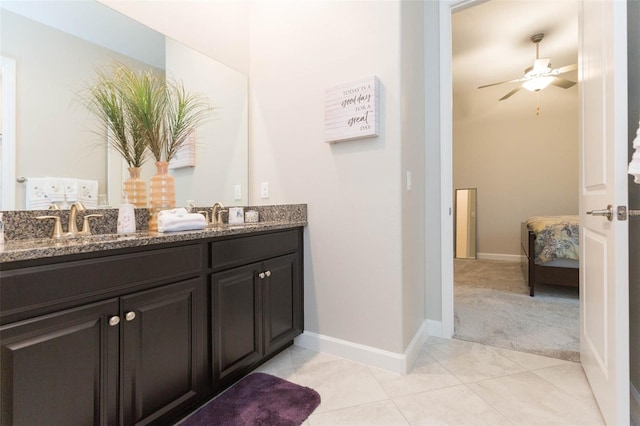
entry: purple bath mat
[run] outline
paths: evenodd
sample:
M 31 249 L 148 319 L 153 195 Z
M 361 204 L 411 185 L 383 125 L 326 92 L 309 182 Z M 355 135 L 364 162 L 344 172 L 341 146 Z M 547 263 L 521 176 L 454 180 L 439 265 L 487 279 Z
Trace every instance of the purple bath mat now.
M 320 403 L 320 396 L 315 390 L 292 383 L 274 376 L 262 373 L 254 373 L 245 377 L 219 396 L 209 402 L 185 420 L 180 426 L 201 426 L 222 425 L 227 426 L 272 425 L 276 426 L 295 425 L 301 425 Z

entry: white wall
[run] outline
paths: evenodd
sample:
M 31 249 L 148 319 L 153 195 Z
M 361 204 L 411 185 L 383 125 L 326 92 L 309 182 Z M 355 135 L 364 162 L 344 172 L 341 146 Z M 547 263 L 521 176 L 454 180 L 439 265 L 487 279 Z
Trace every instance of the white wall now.
M 251 204 L 270 203 L 307 203 L 309 225 L 305 234 L 305 330 L 397 353 L 403 352 L 402 235 L 401 105 L 400 40 L 400 4 L 394 1 L 348 2 L 315 1 L 311 2 L 256 2 L 251 17 L 250 109 L 251 153 Z M 381 136 L 330 145 L 324 142 L 324 90 L 329 87 L 372 75 L 380 78 Z M 259 186 L 264 180 L 270 182 L 271 196 L 268 200 L 259 199 Z

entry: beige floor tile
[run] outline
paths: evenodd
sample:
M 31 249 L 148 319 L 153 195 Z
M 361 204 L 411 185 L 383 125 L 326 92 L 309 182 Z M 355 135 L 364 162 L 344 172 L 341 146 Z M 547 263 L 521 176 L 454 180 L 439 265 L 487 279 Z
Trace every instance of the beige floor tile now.
M 573 362 L 560 359 L 547 357 L 529 353 L 515 351 L 507 349 L 493 347 L 491 348 L 501 355 L 515 362 L 527 370 L 534 370 L 553 366 L 570 364 L 577 365 L 581 365 Z
M 448 343 L 432 345 L 425 345 L 422 350 L 431 356 L 464 383 L 470 383 L 490 378 L 503 376 L 520 372 L 527 370 L 513 361 L 501 355 L 490 347 L 475 343 L 456 340 L 452 339 Z
M 581 364 L 571 363 L 537 370 L 532 372 L 533 373 L 566 392 L 570 395 L 580 399 L 581 401 L 594 407 L 597 409 L 597 405 Z
M 405 426 L 409 424 L 391 400 L 384 401 L 367 404 L 316 414 L 312 414 L 308 420 L 311 426 L 397 426 Z
M 506 418 L 479 397 L 465 385 L 459 385 L 453 387 L 431 391 L 395 399 L 394 401 L 399 410 L 407 419 L 411 425 L 489 425 L 494 426 L 511 424 Z
M 305 365 L 295 370 L 295 382 L 301 385 L 309 387 L 317 391 L 321 397 L 321 403 L 314 413 L 317 413 L 389 399 L 387 395 L 367 366 L 345 360 L 340 360 Z
M 273 371 L 289 370 L 293 371 L 293 365 L 290 354 L 289 349 L 285 349 L 285 350 L 256 369 L 255 371 L 267 373 L 271 373 Z
M 371 371 L 389 396 L 393 398 L 422 392 L 451 386 L 461 384 L 459 380 L 434 359 L 426 353 L 422 352 L 418 356 L 408 374 L 404 376 L 379 369 L 371 367 Z
M 536 375 L 531 371 L 474 383 L 467 386 L 516 425 L 602 425 L 603 421 L 599 412 L 589 405 Z

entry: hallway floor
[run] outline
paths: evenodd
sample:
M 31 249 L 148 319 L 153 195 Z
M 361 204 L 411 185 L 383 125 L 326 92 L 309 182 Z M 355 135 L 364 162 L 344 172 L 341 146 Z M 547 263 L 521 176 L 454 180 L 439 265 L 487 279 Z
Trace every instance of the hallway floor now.
M 452 339 L 429 337 L 409 374 L 402 376 L 330 355 L 292 346 L 261 367 L 257 371 L 265 372 L 314 389 L 321 395 L 322 403 L 309 418 L 304 425 L 520 425 L 600 425 L 604 424 L 580 364 L 567 361 Z

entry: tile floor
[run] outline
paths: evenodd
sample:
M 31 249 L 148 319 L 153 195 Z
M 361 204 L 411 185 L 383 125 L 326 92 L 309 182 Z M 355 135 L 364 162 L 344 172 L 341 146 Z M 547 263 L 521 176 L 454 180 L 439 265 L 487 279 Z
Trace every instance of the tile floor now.
M 304 425 L 385 425 L 604 425 L 603 420 L 596 405 L 580 364 L 458 340 L 452 340 L 429 337 L 409 374 L 402 376 L 330 355 L 292 346 L 261 367 L 257 371 L 265 372 L 314 389 L 320 394 L 322 402 Z

